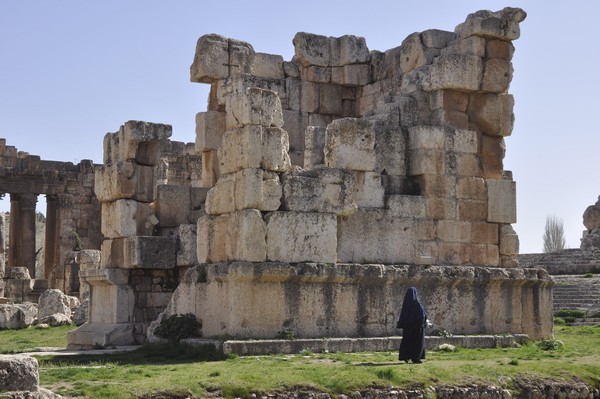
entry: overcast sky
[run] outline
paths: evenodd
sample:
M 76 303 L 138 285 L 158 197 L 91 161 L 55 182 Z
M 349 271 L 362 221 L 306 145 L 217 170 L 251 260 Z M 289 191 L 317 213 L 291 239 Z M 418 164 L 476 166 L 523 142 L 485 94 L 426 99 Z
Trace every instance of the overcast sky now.
M 173 140 L 191 142 L 195 140 L 195 114 L 206 108 L 207 86 L 189 82 L 189 67 L 193 59 L 196 41 L 202 34 L 215 33 L 249 42 L 256 51 L 282 55 L 288 61 L 293 55 L 292 37 L 299 31 L 335 36 L 352 34 L 365 37 L 370 50 L 383 50 L 398 46 L 408 34 L 434 28 L 452 31 L 468 14 L 481 9 L 499 10 L 506 6 L 521 7 L 529 14 L 521 24 L 521 38 L 515 42 L 514 75 L 510 90 L 515 98 L 515 125 L 512 136 L 506 139 L 507 151 L 505 169 L 512 170 L 517 186 L 518 221 L 514 226 L 520 237 L 522 253 L 541 252 L 546 216 L 554 215 L 563 220 L 568 248 L 578 248 L 583 229 L 582 214 L 587 206 L 595 203 L 600 192 L 600 135 L 596 116 L 600 116 L 600 80 L 598 70 L 600 58 L 600 36 L 597 29 L 600 4 L 597 0 L 564 2 L 524 1 L 512 3 L 489 1 L 370 0 L 318 1 L 154 1 L 150 0 L 56 1 L 0 0 L 0 135 L 8 144 L 48 160 L 79 162 L 82 158 L 102 162 L 102 141 L 105 133 L 116 131 L 126 120 L 141 120 L 172 124 Z M 7 199 L 0 203 L 0 209 L 7 209 Z

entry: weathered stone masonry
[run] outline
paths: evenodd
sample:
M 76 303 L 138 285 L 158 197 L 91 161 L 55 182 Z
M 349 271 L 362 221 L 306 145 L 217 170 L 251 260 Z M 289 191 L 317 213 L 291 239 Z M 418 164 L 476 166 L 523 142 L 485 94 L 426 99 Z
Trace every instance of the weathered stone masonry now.
M 518 268 L 518 237 L 510 225 L 516 221 L 515 188 L 511 173 L 503 170 L 504 138 L 512 133 L 514 99 L 507 91 L 512 75 L 513 40 L 519 38 L 519 24 L 526 16 L 522 10 L 508 8 L 498 12 L 482 11 L 472 14 L 452 32 L 430 30 L 410 35 L 399 47 L 383 52 L 369 50 L 364 39 L 349 35 L 337 38 L 300 33 L 294 37 L 295 57 L 289 62 L 276 55 L 256 53 L 250 44 L 213 34 L 199 38 L 190 80 L 211 85 L 207 111 L 198 113 L 195 151 L 187 156 L 201 162 L 189 178 L 170 185 L 158 179 L 157 150 L 170 133 L 169 126 L 129 121 L 119 132 L 105 137 L 105 165 L 96 173 L 96 192 L 103 208 L 102 268 L 82 275 L 92 286 L 90 322 L 68 336 L 71 347 L 142 342 L 149 323 L 167 306 L 157 321 L 173 313 L 193 313 L 202 323 L 204 336 L 228 335 L 249 338 L 270 338 L 288 328 L 302 337 L 392 335 L 404 289 L 416 285 L 435 325 L 457 333 L 526 333 L 535 338 L 552 334 L 551 281 L 544 270 Z M 169 284 L 189 268 L 176 290 Z
M 65 261 L 68 253 L 76 247 L 79 242 L 86 249 L 99 249 L 102 238 L 100 231 L 100 206 L 93 192 L 94 166 L 91 160 L 84 160 L 76 165 L 69 162 L 46 161 L 37 156 L 19 151 L 13 146 L 6 145 L 5 139 L 0 139 L 0 195 L 10 194 L 10 230 L 7 256 L 3 255 L 7 267 L 25 267 L 29 272 L 29 279 L 14 282 L 7 271 L 5 293 L 8 298 L 38 301 L 28 295 L 33 289 L 58 288 L 66 292 L 71 292 L 78 289 L 69 283 L 70 270 L 65 270 Z M 36 270 L 35 225 L 37 199 L 41 194 L 46 196 L 46 230 L 44 250 L 44 263 L 40 270 Z

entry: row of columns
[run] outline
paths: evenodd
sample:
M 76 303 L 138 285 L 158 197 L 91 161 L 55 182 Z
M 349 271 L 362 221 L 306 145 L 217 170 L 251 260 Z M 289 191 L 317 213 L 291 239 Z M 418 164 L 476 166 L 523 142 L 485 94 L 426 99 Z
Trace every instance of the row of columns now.
M 10 212 L 8 258 L 6 264 L 10 266 L 19 266 L 27 268 L 32 279 L 36 279 L 36 214 L 37 194 L 28 193 L 24 194 L 10 194 Z M 64 211 L 72 206 L 72 200 L 70 195 L 65 194 L 61 195 L 46 195 L 46 229 L 44 245 L 44 279 L 49 279 L 50 274 L 55 266 L 61 264 L 61 247 L 63 238 L 68 241 L 69 237 L 62 237 L 60 221 L 69 215 Z

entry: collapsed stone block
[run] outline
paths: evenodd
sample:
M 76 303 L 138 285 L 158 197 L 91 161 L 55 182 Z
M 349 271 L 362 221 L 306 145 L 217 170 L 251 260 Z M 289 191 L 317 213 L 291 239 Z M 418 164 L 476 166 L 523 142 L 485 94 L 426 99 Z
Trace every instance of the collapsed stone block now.
M 466 91 L 475 91 L 479 90 L 483 74 L 483 63 L 481 58 L 473 55 L 456 54 L 450 55 L 442 55 L 435 59 L 428 74 L 424 77 L 423 84 L 423 90 L 428 91 L 447 89 Z
M 223 135 L 226 129 L 225 124 L 226 115 L 225 112 L 210 111 L 202 112 L 196 114 L 196 136 L 195 147 L 197 152 L 201 152 L 211 150 L 217 150 L 221 145 Z
M 158 236 L 135 236 L 133 237 L 121 238 L 110 240 L 105 240 L 102 245 L 102 259 L 103 267 L 117 267 L 128 269 L 140 268 L 147 269 L 170 269 L 176 267 L 177 253 L 177 246 L 174 237 Z
M 35 397 L 47 396 L 48 392 L 39 392 L 39 396 L 33 392 L 38 393 L 39 389 L 39 381 L 38 360 L 30 355 L 18 355 L 0 355 L 0 370 L 2 370 L 0 377 L 0 392 L 15 391 L 27 391 L 27 393 L 23 392 L 17 393 L 7 393 L 6 397 Z
M 266 215 L 267 237 L 267 257 L 269 261 L 298 262 L 312 262 L 335 263 L 337 259 L 336 253 L 337 241 L 337 218 L 334 213 L 294 212 L 273 212 Z
M 518 39 L 520 35 L 519 23 L 525 19 L 527 14 L 522 9 L 506 7 L 502 10 L 495 12 L 484 10 L 478 11 L 468 15 L 464 23 L 458 25 L 455 30 L 458 35 L 463 38 L 475 35 L 479 36 L 496 38 L 509 41 Z
M 221 214 L 238 210 L 254 208 L 264 211 L 271 211 L 279 209 L 282 192 L 281 184 L 277 174 L 264 171 L 260 169 L 243 169 L 243 170 L 230 174 L 221 177 L 214 188 L 207 193 L 206 208 L 207 214 Z
M 375 144 L 375 131 L 370 121 L 362 119 L 350 118 L 344 118 L 342 119 L 337 119 L 327 126 L 326 132 L 325 161 L 326 166 L 333 168 L 342 168 L 354 170 L 369 171 L 373 171 L 374 169 L 376 158 L 374 146 Z
M 149 204 L 130 200 L 119 200 L 115 201 L 102 203 L 102 217 L 101 232 L 107 238 L 115 238 L 136 236 L 143 235 L 151 235 L 155 224 L 151 218 L 152 212 Z
M 154 168 L 150 166 L 145 166 L 139 165 L 132 161 L 120 161 L 110 164 L 106 164 L 95 169 L 94 184 L 94 189 L 96 196 L 100 202 L 105 202 L 114 201 L 120 199 L 131 199 L 142 202 L 152 202 L 154 198 Z
M 159 227 L 176 227 L 180 225 L 189 223 L 189 215 L 192 208 L 191 203 L 190 186 L 166 185 L 163 184 L 156 187 L 157 194 L 154 204 L 154 212 L 159 222 Z
M 253 125 L 281 127 L 283 124 L 283 117 L 280 99 L 276 92 L 255 87 L 251 87 L 246 89 L 244 93 L 235 93 L 228 97 L 226 108 L 227 112 L 226 119 L 226 129 L 239 128 L 249 125 Z
M 260 262 L 267 261 L 267 246 L 266 242 L 267 228 L 260 211 L 247 209 L 217 216 L 205 215 L 198 219 L 197 226 L 197 256 L 200 263 L 231 261 L 237 260 L 241 261 Z
M 415 246 L 416 234 L 415 221 L 412 217 L 404 218 L 397 217 L 389 211 L 381 209 L 367 209 L 363 208 L 348 216 L 340 217 L 338 221 L 338 236 L 337 257 L 343 263 L 375 263 L 392 264 L 413 263 L 415 258 Z
M 490 222 L 507 224 L 516 223 L 516 183 L 509 180 L 504 180 L 486 179 L 486 183 L 488 190 L 488 212 L 487 221 Z
M 285 210 L 300 212 L 316 212 L 333 213 L 339 215 L 351 214 L 357 208 L 353 196 L 356 184 L 354 175 L 349 171 L 340 169 L 318 168 L 311 170 L 305 170 L 292 174 L 285 174 L 282 179 L 283 189 L 282 205 Z

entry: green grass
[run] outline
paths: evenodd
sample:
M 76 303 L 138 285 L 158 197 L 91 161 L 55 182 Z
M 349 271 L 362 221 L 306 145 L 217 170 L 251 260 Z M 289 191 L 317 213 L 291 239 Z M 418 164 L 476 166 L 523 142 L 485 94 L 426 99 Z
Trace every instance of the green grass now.
M 37 349 L 46 347 L 65 348 L 67 344 L 67 332 L 77 328 L 74 326 L 64 326 L 48 328 L 41 328 L 32 326 L 25 329 L 17 330 L 0 330 L 0 354 L 5 354 L 18 353 L 37 350 Z
M 355 389 L 370 387 L 422 387 L 432 385 L 478 383 L 491 384 L 511 389 L 514 378 L 532 378 L 579 379 L 596 386 L 600 383 L 600 327 L 581 327 L 555 326 L 555 339 L 562 342 L 564 346 L 534 342 L 516 348 L 472 349 L 457 348 L 456 352 L 428 352 L 426 361 L 420 365 L 398 363 L 396 352 L 368 353 L 309 353 L 286 355 L 225 357 L 207 348 L 192 348 L 172 345 L 146 346 L 137 351 L 116 355 L 40 358 L 40 385 L 64 396 L 83 396 L 91 398 L 151 398 L 184 397 L 192 395 L 201 396 L 218 389 L 228 398 L 249 398 L 251 393 L 309 388 L 335 393 L 348 393 Z M 20 333 L 1 331 L 0 336 L 0 348 L 16 348 L 21 346 L 12 343 Z M 65 333 L 66 329 L 42 330 L 39 338 L 52 336 L 57 332 Z M 30 343 L 25 346 L 53 346 Z

